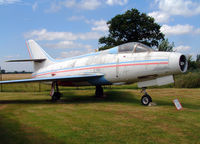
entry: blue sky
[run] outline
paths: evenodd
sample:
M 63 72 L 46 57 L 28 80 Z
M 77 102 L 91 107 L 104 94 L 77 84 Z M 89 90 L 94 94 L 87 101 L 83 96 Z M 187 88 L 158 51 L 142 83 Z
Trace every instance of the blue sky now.
M 191 55 L 195 58 L 196 54 L 200 54 L 200 0 L 120 0 L 44 0 L 25 0 L 0 0 L 0 47 L 1 51 L 0 56 L 0 66 L 8 71 L 21 70 L 32 71 L 32 67 L 31 64 L 25 63 L 5 63 L 4 61 L 11 59 L 22 59 L 29 58 L 25 43 L 26 40 L 33 39 L 39 43 L 53 58 L 58 59 L 69 57 L 86 53 L 94 52 L 98 47 L 98 39 L 108 33 L 108 29 L 106 22 L 116 15 L 124 13 L 127 9 L 136 8 L 141 12 L 143 12 L 155 18 L 156 22 L 162 26 L 161 30 L 171 42 L 175 42 L 175 50 L 186 54 Z

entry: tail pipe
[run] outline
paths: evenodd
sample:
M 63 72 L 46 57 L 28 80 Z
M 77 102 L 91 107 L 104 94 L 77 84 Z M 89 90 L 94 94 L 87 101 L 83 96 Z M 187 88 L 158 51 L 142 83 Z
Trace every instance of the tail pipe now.
M 187 59 L 185 55 L 178 53 L 171 53 L 169 59 L 169 68 L 171 69 L 170 71 L 174 74 L 183 73 L 187 71 L 188 65 Z
M 181 72 L 186 72 L 187 70 L 188 64 L 187 59 L 185 55 L 181 55 L 179 59 L 179 64 Z

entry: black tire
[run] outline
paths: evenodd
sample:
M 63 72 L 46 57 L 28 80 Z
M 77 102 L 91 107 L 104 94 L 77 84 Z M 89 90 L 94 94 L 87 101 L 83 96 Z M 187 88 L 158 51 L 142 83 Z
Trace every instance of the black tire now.
M 102 86 L 96 86 L 95 96 L 98 97 L 103 97 L 103 90 Z
M 148 106 L 151 101 L 152 103 L 152 99 L 149 95 L 145 94 L 147 95 L 143 95 L 141 99 L 142 106 L 143 105 Z
M 57 92 L 56 91 L 52 97 L 52 101 L 56 101 L 60 99 L 61 95 L 61 93 Z

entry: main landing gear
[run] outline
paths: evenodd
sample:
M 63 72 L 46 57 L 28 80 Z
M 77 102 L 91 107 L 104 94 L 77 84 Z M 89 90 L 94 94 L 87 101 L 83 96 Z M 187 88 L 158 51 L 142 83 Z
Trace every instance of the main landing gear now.
M 50 95 L 52 99 L 50 100 L 55 101 L 56 101 L 60 99 L 61 95 L 61 92 L 60 94 L 57 82 L 52 82 L 51 92 Z M 55 90 L 56 88 L 56 92 Z
M 103 89 L 101 85 L 98 85 L 96 86 L 95 97 L 103 97 Z
M 141 99 L 142 106 L 143 105 L 148 106 L 150 102 L 151 103 L 152 102 L 152 98 L 150 97 L 146 91 L 146 87 L 142 88 L 142 91 L 140 92 L 144 93 L 144 94 Z

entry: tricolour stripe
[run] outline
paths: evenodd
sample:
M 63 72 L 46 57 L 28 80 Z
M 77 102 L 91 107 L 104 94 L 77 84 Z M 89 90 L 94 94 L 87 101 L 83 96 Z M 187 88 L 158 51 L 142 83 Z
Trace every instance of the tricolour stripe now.
M 66 72 L 79 71 L 84 70 L 95 69 L 106 68 L 119 67 L 130 66 L 145 65 L 149 65 L 164 64 L 168 64 L 168 62 L 154 62 L 150 63 L 138 63 L 122 64 L 107 65 L 101 66 L 87 67 L 81 68 L 71 69 L 56 71 L 52 72 L 48 72 L 40 74 L 38 74 L 32 77 L 34 78 L 38 76 L 41 76 L 50 74 L 54 74 Z
M 29 46 L 27 43 L 28 42 L 24 42 L 26 43 L 26 47 L 27 47 L 30 58 L 32 59 L 32 57 Z

